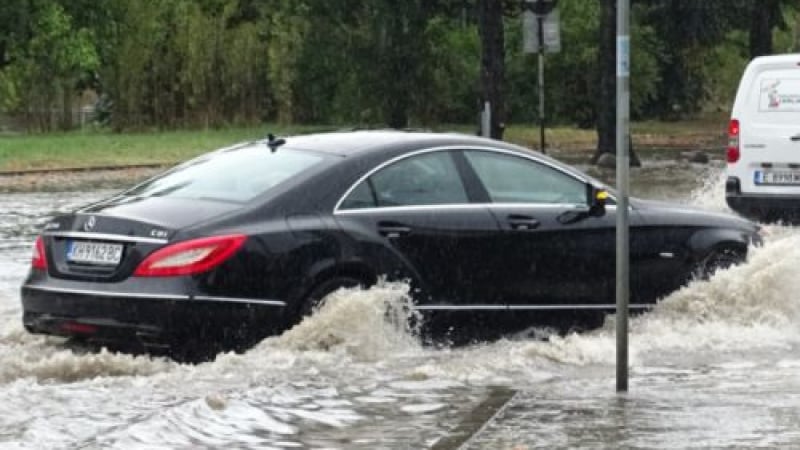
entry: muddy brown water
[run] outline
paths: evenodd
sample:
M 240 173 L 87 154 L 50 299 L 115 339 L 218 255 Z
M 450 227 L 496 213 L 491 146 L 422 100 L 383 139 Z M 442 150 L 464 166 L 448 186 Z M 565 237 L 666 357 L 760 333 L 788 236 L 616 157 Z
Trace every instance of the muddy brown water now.
M 800 234 L 792 227 L 768 226 L 766 244 L 752 252 L 748 263 L 720 272 L 708 281 L 694 283 L 664 299 L 653 312 L 631 319 L 631 391 L 623 396 L 614 393 L 614 319 L 602 328 L 588 333 L 532 339 L 509 339 L 461 348 L 424 348 L 412 334 L 385 322 L 384 304 L 400 310 L 407 300 L 403 284 L 382 284 L 369 290 L 344 292 L 331 304 L 284 335 L 270 338 L 245 354 L 221 354 L 215 361 L 197 365 L 179 364 L 166 359 L 103 352 L 81 353 L 66 347 L 61 339 L 29 335 L 21 327 L 18 287 L 28 268 L 32 237 L 49 216 L 106 196 L 109 191 L 0 194 L 0 449 L 199 448 L 466 448 L 470 449 L 587 448 L 775 448 L 800 447 Z M 708 167 L 654 160 L 633 172 L 633 189 L 638 195 L 695 204 L 708 209 L 724 210 L 720 164 Z

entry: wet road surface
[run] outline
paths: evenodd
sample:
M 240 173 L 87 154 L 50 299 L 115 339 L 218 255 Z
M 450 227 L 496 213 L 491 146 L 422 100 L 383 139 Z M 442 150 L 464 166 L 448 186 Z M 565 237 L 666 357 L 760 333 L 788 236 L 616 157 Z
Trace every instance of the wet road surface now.
M 220 355 L 215 361 L 194 366 L 143 356 L 73 351 L 60 339 L 29 335 L 21 327 L 18 287 L 28 268 L 32 238 L 49 216 L 106 196 L 108 192 L 0 195 L 0 448 L 370 448 L 577 448 L 800 447 L 800 313 L 800 233 L 790 227 L 768 226 L 766 245 L 752 252 L 749 263 L 720 272 L 709 280 L 694 283 L 663 300 L 653 312 L 631 319 L 631 393 L 622 396 L 614 393 L 615 348 L 613 318 L 602 328 L 588 333 L 553 336 L 542 340 L 512 339 L 466 347 L 440 349 L 422 346 L 413 335 L 384 321 L 385 303 L 401 310 L 407 299 L 402 284 L 383 284 L 366 291 L 349 291 L 286 334 L 268 339 L 246 353 Z M 725 209 L 720 169 L 653 161 L 634 173 L 633 191 L 644 197 L 676 200 L 718 210 Z

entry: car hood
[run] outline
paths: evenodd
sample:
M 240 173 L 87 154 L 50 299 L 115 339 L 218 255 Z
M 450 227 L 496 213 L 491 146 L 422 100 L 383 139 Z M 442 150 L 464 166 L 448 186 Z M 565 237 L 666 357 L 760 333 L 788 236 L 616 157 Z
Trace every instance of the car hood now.
M 746 230 L 758 230 L 758 224 L 730 213 L 711 211 L 688 205 L 660 201 L 631 198 L 630 203 L 637 211 L 648 225 L 669 225 L 678 226 L 682 225 L 693 226 L 716 226 L 734 228 Z

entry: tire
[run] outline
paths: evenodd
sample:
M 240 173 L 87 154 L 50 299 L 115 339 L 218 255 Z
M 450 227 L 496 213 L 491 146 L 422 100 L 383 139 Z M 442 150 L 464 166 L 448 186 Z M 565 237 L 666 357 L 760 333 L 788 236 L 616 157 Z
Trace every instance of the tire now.
M 323 300 L 330 294 L 342 288 L 351 288 L 365 285 L 362 281 L 355 278 L 343 276 L 338 276 L 324 281 L 313 288 L 305 298 L 301 306 L 298 319 L 301 319 L 314 313 L 317 308 L 321 305 Z
M 710 278 L 719 270 L 723 270 L 739 264 L 745 261 L 745 253 L 737 249 L 728 247 L 715 249 L 707 256 L 703 259 L 698 268 L 698 274 L 700 279 L 706 280 Z

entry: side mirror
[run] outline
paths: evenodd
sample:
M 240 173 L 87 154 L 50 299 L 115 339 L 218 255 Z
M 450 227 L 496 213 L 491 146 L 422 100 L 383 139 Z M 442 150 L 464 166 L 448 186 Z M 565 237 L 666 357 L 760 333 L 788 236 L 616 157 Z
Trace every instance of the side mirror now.
M 604 189 L 589 185 L 587 190 L 589 195 L 588 201 L 589 209 L 589 215 L 595 217 L 603 216 L 606 212 L 605 208 L 609 195 L 608 191 Z

